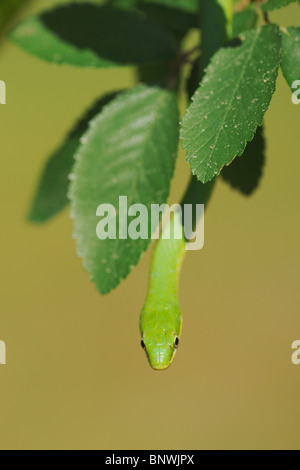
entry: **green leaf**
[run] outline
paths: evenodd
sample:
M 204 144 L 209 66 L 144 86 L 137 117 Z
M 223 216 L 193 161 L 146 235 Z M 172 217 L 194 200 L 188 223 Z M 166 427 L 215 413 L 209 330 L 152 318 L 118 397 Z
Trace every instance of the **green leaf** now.
M 300 80 L 300 28 L 294 27 L 290 27 L 288 28 L 281 28 L 282 44 L 282 57 L 281 66 L 283 74 L 289 86 L 292 88 L 293 83 L 297 80 Z
M 233 19 L 233 37 L 235 37 L 239 35 L 243 32 L 245 31 L 256 27 L 258 20 L 258 15 L 254 5 L 250 5 L 249 7 L 244 10 L 235 13 Z
M 174 59 L 176 56 L 176 49 L 173 37 L 159 25 L 138 12 L 112 8 L 108 6 L 98 6 L 90 4 L 74 4 L 65 5 L 26 20 L 17 26 L 10 34 L 11 40 L 29 52 L 40 58 L 52 63 L 84 67 L 113 67 L 117 65 L 141 64 Z
M 214 57 L 199 88 L 193 98 L 193 102 L 188 109 L 183 119 L 181 134 L 184 148 L 187 152 L 187 160 L 190 164 L 192 173 L 196 175 L 199 180 L 205 183 L 211 180 L 221 172 L 222 168 L 244 152 L 247 142 L 253 140 L 257 127 L 261 125 L 275 89 L 281 53 L 281 44 L 279 31 L 276 25 L 269 24 L 258 29 L 245 32 L 241 37 L 242 45 L 220 50 Z
M 199 7 L 200 1 L 198 0 L 142 0 L 142 2 L 151 4 L 155 4 L 167 6 L 175 9 L 184 11 L 192 13 L 198 13 L 199 11 Z
M 137 9 L 146 14 L 146 15 L 174 33 L 178 36 L 178 33 L 185 33 L 190 29 L 199 27 L 199 20 L 198 16 L 199 6 L 197 6 L 197 2 L 179 2 L 175 0 L 169 1 L 162 0 L 158 1 L 148 0 L 114 0 L 110 3 L 118 8 L 133 9 Z M 181 38 L 182 34 L 178 37 Z
M 126 8 L 133 8 L 137 6 L 141 6 L 143 4 L 151 5 L 161 7 L 166 7 L 170 9 L 170 10 L 174 9 L 178 11 L 191 13 L 192 14 L 198 14 L 200 7 L 200 0 L 110 0 L 110 4 L 117 7 Z
M 254 138 L 247 146 L 242 156 L 243 157 L 238 157 L 232 162 L 230 166 L 225 167 L 221 173 L 223 180 L 230 184 L 232 188 L 236 189 L 246 196 L 248 196 L 252 194 L 258 186 L 263 173 L 263 169 L 265 161 L 265 141 L 262 128 L 259 126 Z
M 110 4 L 114 6 L 115 7 L 127 9 L 131 9 L 135 8 L 136 4 L 137 4 L 138 0 L 110 0 Z
M 100 292 L 104 294 L 117 286 L 129 273 L 132 267 L 137 264 L 143 252 L 150 243 L 150 239 L 111 239 L 99 240 L 96 235 L 96 228 L 100 220 L 96 216 L 97 207 L 104 203 L 112 204 L 117 210 L 119 206 L 119 196 L 128 196 L 128 206 L 137 203 L 146 205 L 148 210 L 153 203 L 160 204 L 166 202 L 169 193 L 170 183 L 174 170 L 178 144 L 178 112 L 176 96 L 173 92 L 144 85 L 139 85 L 131 90 L 120 95 L 105 108 L 92 123 L 82 142 L 77 155 L 70 188 L 70 195 L 74 225 L 74 235 L 77 240 L 77 251 L 83 262 L 85 268 L 90 274 Z M 125 213 L 121 210 L 119 216 L 124 220 Z M 119 231 L 119 224 L 117 220 L 117 234 Z
M 181 10 L 181 9 L 163 5 L 140 2 L 137 7 L 148 16 L 164 27 L 175 33 L 182 33 L 184 34 L 193 28 L 197 28 L 199 25 L 199 19 L 197 15 L 191 12 Z
M 294 3 L 298 1 L 299 0 L 266 0 L 265 3 L 262 4 L 262 10 L 265 11 L 269 11 L 282 8 L 292 3 Z
M 227 9 L 230 2 L 226 0 L 203 0 L 201 8 L 201 47 L 202 51 L 201 61 L 203 70 L 205 70 L 213 56 L 219 49 L 225 45 L 232 34 L 232 27 L 229 26 L 231 22 L 226 16 Z
M 28 217 L 31 222 L 39 223 L 43 223 L 49 220 L 64 208 L 68 203 L 67 193 L 69 184 L 69 175 L 74 164 L 74 157 L 79 146 L 82 135 L 87 130 L 89 121 L 107 104 L 116 96 L 116 92 L 102 98 L 95 103 L 72 129 L 60 147 L 51 155 L 46 164 L 42 173 L 32 204 Z

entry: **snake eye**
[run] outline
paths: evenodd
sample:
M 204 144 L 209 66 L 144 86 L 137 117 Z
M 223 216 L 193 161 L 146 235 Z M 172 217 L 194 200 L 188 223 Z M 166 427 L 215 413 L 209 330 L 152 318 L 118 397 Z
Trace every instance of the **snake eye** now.
M 141 346 L 144 350 L 145 348 L 145 344 L 142 338 L 141 342 Z
M 177 348 L 179 344 L 179 338 L 176 336 L 174 343 L 174 347 L 176 347 Z

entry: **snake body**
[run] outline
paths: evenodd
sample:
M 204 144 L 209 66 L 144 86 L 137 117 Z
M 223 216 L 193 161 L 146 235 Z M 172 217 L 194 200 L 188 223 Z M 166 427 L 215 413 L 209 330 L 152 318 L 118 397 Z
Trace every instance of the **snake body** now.
M 170 219 L 169 224 L 164 229 L 160 238 L 155 247 L 152 258 L 148 293 L 142 311 L 140 319 L 141 343 L 147 355 L 149 362 L 153 369 L 160 370 L 168 368 L 172 361 L 178 348 L 182 326 L 182 318 L 178 295 L 179 275 L 186 251 L 186 243 L 183 226 L 184 216 L 177 210 Z M 207 204 L 214 185 L 214 181 L 205 185 L 193 178 L 181 204 L 184 213 L 184 204 Z M 194 228 L 198 221 L 194 219 L 193 223 Z M 171 235 L 166 238 L 166 234 Z
M 171 239 L 161 238 L 155 247 L 152 259 L 149 287 L 147 296 L 140 320 L 140 327 L 142 338 L 142 346 L 145 350 L 151 365 L 154 369 L 159 370 L 167 368 L 172 361 L 177 349 L 181 332 L 182 320 L 178 297 L 178 285 L 180 270 L 184 258 L 185 250 L 185 241 L 183 235 L 176 239 L 174 233 L 181 235 L 183 231 L 180 214 L 176 211 L 170 221 L 170 227 L 166 227 L 165 231 L 170 228 Z

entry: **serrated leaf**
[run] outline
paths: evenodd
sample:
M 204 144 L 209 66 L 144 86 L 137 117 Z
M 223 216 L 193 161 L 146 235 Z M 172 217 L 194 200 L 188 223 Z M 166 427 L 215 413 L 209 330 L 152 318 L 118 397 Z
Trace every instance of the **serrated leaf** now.
M 242 44 L 237 47 L 232 47 L 220 50 L 214 57 L 199 88 L 193 97 L 193 101 L 184 117 L 181 132 L 183 147 L 187 152 L 187 160 L 190 164 L 192 172 L 201 181 L 205 183 L 211 180 L 221 172 L 222 168 L 244 152 L 247 143 L 253 139 L 258 126 L 262 125 L 264 115 L 268 108 L 275 89 L 281 53 L 281 44 L 279 31 L 276 25 L 269 24 L 258 29 L 246 32 L 241 36 Z
M 176 55 L 176 49 L 173 37 L 159 25 L 139 12 L 89 4 L 73 4 L 65 5 L 26 20 L 13 29 L 9 38 L 28 52 L 40 58 L 52 63 L 84 67 L 114 67 L 118 65 L 141 64 L 174 59 Z
M 62 144 L 49 158 L 43 170 L 32 204 L 28 217 L 31 222 L 40 223 L 46 222 L 62 210 L 68 203 L 67 193 L 69 184 L 69 175 L 74 164 L 74 157 L 79 146 L 82 135 L 87 130 L 89 121 L 107 104 L 116 96 L 116 92 L 102 98 L 95 103 L 72 129 Z
M 266 0 L 265 3 L 262 4 L 262 10 L 265 11 L 270 11 L 284 7 L 292 3 L 294 3 L 298 1 L 299 0 Z
M 282 57 L 281 66 L 283 74 L 289 86 L 292 88 L 293 83 L 297 80 L 300 80 L 300 27 L 290 27 L 288 28 L 281 28 L 282 44 Z
M 224 168 L 221 174 L 224 181 L 230 184 L 231 187 L 239 191 L 243 194 L 247 196 L 251 195 L 258 186 L 263 173 L 263 169 L 265 161 L 265 141 L 263 131 L 261 127 L 259 127 L 254 138 L 247 146 L 242 156 L 237 158 L 228 166 Z
M 104 203 L 112 204 L 117 210 L 119 206 L 119 196 L 128 196 L 128 206 L 136 203 L 143 204 L 149 209 L 151 204 L 165 202 L 169 194 L 170 182 L 173 174 L 178 144 L 178 112 L 176 96 L 173 92 L 144 85 L 140 85 L 122 94 L 108 105 L 92 123 L 78 152 L 70 189 L 70 195 L 74 225 L 74 235 L 77 240 L 77 250 L 99 291 L 104 294 L 117 286 L 129 273 L 132 267 L 137 264 L 143 252 L 149 244 L 150 239 L 114 239 L 99 240 L 96 235 L 96 227 L 99 221 L 96 215 L 97 206 Z M 124 218 L 124 211 L 119 215 Z M 117 222 L 117 234 L 119 229 Z
M 256 27 L 258 20 L 258 15 L 256 10 L 254 6 L 250 5 L 249 7 L 241 11 L 235 13 L 233 19 L 233 37 L 235 37 L 239 35 L 243 32 L 247 30 L 249 30 Z

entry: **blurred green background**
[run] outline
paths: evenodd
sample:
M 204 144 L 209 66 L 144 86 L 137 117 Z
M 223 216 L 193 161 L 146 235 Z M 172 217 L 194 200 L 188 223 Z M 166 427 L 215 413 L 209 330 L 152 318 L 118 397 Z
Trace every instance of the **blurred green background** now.
M 244 198 L 220 181 L 206 216 L 206 245 L 202 252 L 188 252 L 181 279 L 180 294 L 184 323 L 180 349 L 171 368 L 164 372 L 155 372 L 148 365 L 140 344 L 138 322 L 147 287 L 151 249 L 125 282 L 106 298 L 98 294 L 75 254 L 71 223 L 67 210 L 45 227 L 28 225 L 25 218 L 38 176 L 49 153 L 59 144 L 74 121 L 94 99 L 108 90 L 135 83 L 133 70 L 79 70 L 46 64 L 4 41 L 0 50 L 0 78 L 7 84 L 7 106 L 0 106 L 1 192 L 1 249 L 0 337 L 7 345 L 7 366 L 0 366 L 0 448 L 5 449 L 17 448 L 124 449 L 299 448 L 300 402 L 300 366 L 293 366 L 291 360 L 291 343 L 300 337 L 300 306 L 299 135 L 300 106 L 292 105 L 291 94 L 281 75 L 278 82 L 278 89 L 266 118 L 267 162 L 261 186 L 251 199 Z M 181 151 L 173 184 L 171 202 L 178 201 L 188 180 L 189 170 Z M 272 13 L 271 19 L 285 25 L 300 25 L 298 4 Z M 23 16 L 59 1 L 44 0 L 34 2 L 22 12 Z

